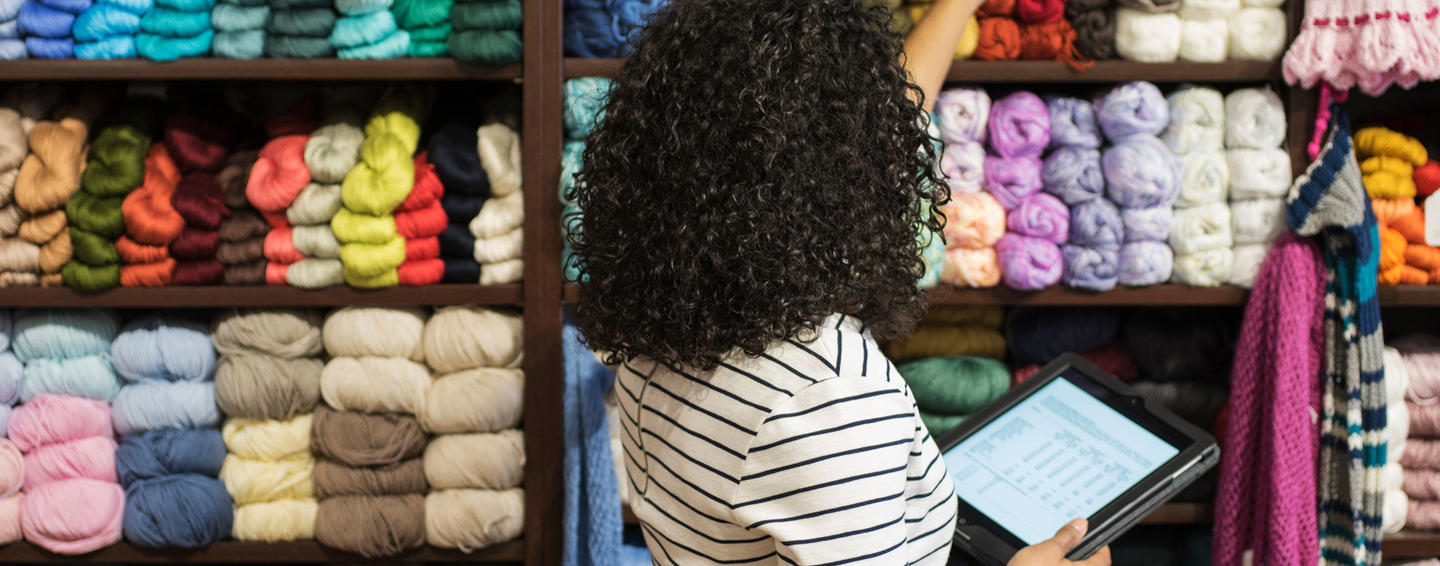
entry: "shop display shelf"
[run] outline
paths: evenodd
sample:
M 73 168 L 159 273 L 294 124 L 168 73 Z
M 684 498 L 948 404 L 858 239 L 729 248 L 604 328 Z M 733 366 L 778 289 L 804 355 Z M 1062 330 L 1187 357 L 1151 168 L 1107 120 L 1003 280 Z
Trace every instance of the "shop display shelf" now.
M 460 284 L 435 285 L 368 290 L 343 287 L 309 290 L 286 286 L 204 286 L 124 287 L 91 294 L 62 287 L 54 288 L 16 287 L 0 289 L 0 307 L 102 307 L 135 308 L 244 307 L 328 307 L 353 305 L 380 306 L 458 305 L 463 304 L 498 305 L 520 305 L 522 292 L 520 284 L 488 286 Z
M 376 80 L 442 80 L 521 81 L 521 65 L 495 66 L 469 65 L 447 58 L 368 60 L 315 59 L 265 59 L 243 60 L 202 58 L 160 63 L 146 60 L 53 60 L 37 59 L 0 61 L 0 80 L 86 81 L 91 80 L 265 80 L 288 81 L 336 80 L 353 81 Z

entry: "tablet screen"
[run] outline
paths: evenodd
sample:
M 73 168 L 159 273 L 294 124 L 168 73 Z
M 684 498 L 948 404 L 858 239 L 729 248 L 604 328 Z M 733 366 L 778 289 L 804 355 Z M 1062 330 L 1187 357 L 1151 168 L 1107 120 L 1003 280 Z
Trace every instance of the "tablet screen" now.
M 945 459 L 960 498 L 1030 546 L 1047 539 L 1068 521 L 1078 517 L 1088 518 L 1178 454 L 1179 450 L 1063 377 L 1048 384 L 945 453 Z

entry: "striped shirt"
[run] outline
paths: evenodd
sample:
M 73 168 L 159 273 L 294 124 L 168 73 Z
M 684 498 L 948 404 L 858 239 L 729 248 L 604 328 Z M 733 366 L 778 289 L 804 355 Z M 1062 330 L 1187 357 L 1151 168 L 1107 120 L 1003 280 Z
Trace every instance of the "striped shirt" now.
M 672 371 L 644 359 L 616 366 L 624 463 L 634 495 L 631 504 L 656 564 L 946 564 L 957 511 L 954 487 L 935 443 L 921 422 L 909 389 L 857 318 L 835 315 L 825 321 L 810 340 L 785 340 L 754 358 L 735 352 L 712 371 Z

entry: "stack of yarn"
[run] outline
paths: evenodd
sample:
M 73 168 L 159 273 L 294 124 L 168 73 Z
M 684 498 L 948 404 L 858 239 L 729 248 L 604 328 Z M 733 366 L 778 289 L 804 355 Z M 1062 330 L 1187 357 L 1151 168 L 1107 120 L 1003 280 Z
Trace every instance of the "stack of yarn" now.
M 1064 10 L 1066 19 L 1069 20 L 1076 33 L 1075 45 L 1080 54 L 1091 59 L 1100 60 L 1114 59 L 1116 55 L 1115 48 L 1115 0 L 1067 0 Z
M 1182 60 L 1197 62 L 1217 62 L 1225 60 L 1274 61 L 1285 48 L 1287 18 L 1281 6 L 1284 0 L 1183 0 L 1179 11 L 1181 39 L 1178 56 Z
M 389 10 L 394 14 L 397 25 L 409 36 L 408 57 L 444 57 L 448 55 L 448 41 L 451 31 L 452 0 L 396 0 Z
M 263 218 L 250 206 L 246 193 L 251 168 L 258 158 L 258 151 L 240 151 L 232 154 L 224 168 L 215 176 L 222 189 L 223 203 L 230 211 L 230 215 L 219 224 L 218 235 L 220 240 L 215 256 L 224 269 L 223 282 L 227 285 L 259 285 L 265 283 L 268 266 L 264 253 L 264 244 L 270 228 Z
M 339 243 L 329 223 L 341 206 L 341 182 L 359 160 L 364 133 L 361 127 L 363 116 L 372 100 L 369 91 L 362 89 L 335 90 L 326 100 L 324 124 L 309 137 L 304 149 L 304 162 L 309 172 L 311 182 L 290 203 L 286 212 L 288 222 L 294 226 L 290 231 L 292 246 L 302 258 L 286 270 L 286 281 L 293 286 L 303 288 L 319 288 L 343 284 L 342 266 L 339 257 Z
M 1068 207 L 1067 240 L 1061 248 L 1064 267 L 1061 279 L 1067 286 L 1094 291 L 1106 291 L 1116 286 L 1119 249 L 1124 240 L 1118 209 L 1104 197 L 1105 181 L 1101 166 L 1100 148 L 1102 140 L 1093 105 L 1089 101 L 1068 97 L 1052 97 L 1047 101 L 1051 126 L 1051 152 L 1043 162 L 1042 179 L 1044 192 Z
M 565 141 L 562 153 L 562 167 L 559 188 L 559 196 L 562 206 L 562 233 L 565 237 L 562 264 L 566 281 L 577 282 L 581 279 L 578 266 L 574 264 L 569 234 L 580 229 L 582 212 L 570 194 L 583 167 L 583 157 L 586 147 L 586 139 L 603 118 L 604 111 L 613 82 L 607 78 L 577 78 L 567 80 L 565 84 L 564 121 Z
M 269 0 L 270 16 L 265 29 L 264 50 L 266 56 L 274 58 L 322 58 L 335 56 L 336 51 L 331 42 L 332 31 L 338 27 L 335 7 L 330 0 Z M 382 11 L 388 13 L 384 5 L 377 3 L 355 2 L 365 12 Z
M 649 16 L 668 4 L 668 0 L 564 0 L 563 7 L 564 50 L 567 56 L 587 58 L 611 58 L 627 56 L 631 50 L 632 33 L 645 23 Z M 521 0 L 490 0 L 495 3 L 515 4 L 517 10 Z M 451 52 L 459 56 L 458 52 L 452 44 Z M 457 35 L 462 27 L 456 24 Z M 897 0 L 891 8 L 900 6 Z
M 1116 87 L 1095 102 L 1095 111 L 1100 128 L 1111 145 L 1103 151 L 1101 163 L 1106 181 L 1106 196 L 1119 207 L 1124 228 L 1124 243 L 1119 252 L 1117 281 L 1120 285 L 1141 286 L 1163 283 L 1170 278 L 1173 265 L 1173 252 L 1165 242 L 1170 238 L 1171 208 L 1178 194 L 1181 180 L 1181 165 L 1170 148 L 1157 137 L 1169 125 L 1169 107 L 1158 88 L 1147 82 L 1133 82 Z
M 1175 206 L 1169 240 L 1175 255 L 1173 280 L 1179 283 L 1197 286 L 1219 286 L 1231 277 L 1233 261 L 1231 208 L 1227 205 L 1230 171 L 1223 149 L 1225 121 L 1224 99 L 1218 91 L 1201 87 L 1189 87 L 1169 95 L 1169 124 L 1162 138 L 1180 159 L 1182 175 Z
M 976 88 L 944 90 L 937 98 L 935 122 L 944 145 L 939 157 L 940 173 L 947 181 L 951 202 L 941 208 L 946 217 L 944 239 L 947 251 L 940 279 L 949 284 L 961 287 L 990 287 L 999 283 L 1001 276 L 999 260 L 994 247 L 1005 231 L 1005 211 L 990 193 L 982 191 L 985 180 L 985 150 L 983 144 L 991 110 L 991 101 L 986 91 Z
M 316 465 L 309 446 L 314 412 L 319 403 L 323 348 L 320 315 L 312 311 L 254 310 L 221 312 L 212 325 L 213 341 L 221 356 L 215 375 L 216 403 L 227 416 L 222 433 L 228 453 L 220 475 L 235 503 L 233 537 L 243 541 L 279 542 L 314 538 L 318 504 L 314 496 L 313 470 Z
M 1384 485 L 1384 507 L 1382 521 L 1383 531 L 1388 534 L 1398 532 L 1406 525 L 1410 501 L 1405 489 L 1406 468 L 1405 457 L 1409 452 L 1407 443 L 1410 431 L 1410 415 L 1406 400 L 1409 389 L 1409 365 L 1403 354 L 1395 347 L 1385 347 L 1383 368 L 1385 383 L 1387 407 L 1386 424 L 1387 460 L 1382 473 Z M 1423 338 L 1417 345 L 1423 349 Z M 1415 337 L 1402 338 L 1402 343 Z M 1417 476 L 1430 475 L 1420 471 Z M 1440 459 L 1435 463 L 1440 466 Z
M 480 127 L 477 132 L 479 157 L 490 182 L 490 197 L 469 224 L 471 235 L 475 237 L 474 259 L 482 265 L 481 283 L 486 285 L 517 282 L 523 274 L 523 240 L 524 200 L 522 178 L 522 151 L 519 133 L 510 125 L 502 121 L 490 123 Z
M 1425 212 L 1414 203 L 1418 193 L 1415 180 L 1415 170 L 1428 162 L 1428 154 L 1424 146 L 1416 139 L 1382 127 L 1367 127 L 1358 131 L 1353 138 L 1356 156 L 1361 162 L 1362 180 L 1369 195 L 1380 227 L 1381 259 L 1379 282 L 1386 285 L 1423 285 L 1440 281 L 1440 250 L 1426 244 Z
M 0 60 L 10 60 L 23 59 L 28 56 L 24 41 L 21 37 L 18 30 L 18 15 L 26 0 L 6 0 L 0 3 Z
M 215 32 L 212 49 L 214 56 L 219 58 L 252 59 L 265 56 L 266 26 L 270 16 L 270 7 L 267 0 L 217 0 L 211 15 L 211 24 Z
M 22 453 L 12 442 L 4 438 L 14 403 L 18 401 L 23 365 L 9 350 L 12 323 L 11 314 L 7 309 L 0 312 L 0 544 L 14 543 L 22 538 L 20 515 L 23 497 L 20 493 L 24 478 Z
M 205 325 L 150 316 L 128 324 L 111 345 L 111 359 L 117 372 L 128 382 L 114 399 L 114 425 L 123 438 L 115 458 L 120 481 L 126 490 L 123 530 L 126 539 L 139 546 L 158 548 L 200 548 L 229 537 L 232 525 L 231 499 L 217 477 L 226 454 L 218 426 L 221 418 L 214 399 L 215 352 Z
M 122 205 L 125 233 L 115 244 L 123 264 L 120 268 L 120 283 L 125 286 L 164 286 L 170 283 L 175 263 L 169 252 L 169 246 L 184 228 L 184 220 L 175 209 L 172 202 L 179 178 L 179 171 L 164 144 L 155 142 L 150 148 L 145 161 L 144 181 L 126 196 Z
M 1182 25 L 1177 13 L 1181 5 L 1181 0 L 1121 0 L 1115 15 L 1115 50 L 1120 57 L 1128 60 L 1151 63 L 1172 62 L 1178 58 L 1182 40 Z
M 98 0 L 78 16 L 72 27 L 75 43 L 73 49 L 77 59 L 128 59 L 137 56 L 135 37 L 140 31 L 142 19 L 154 5 L 153 0 L 128 1 L 120 0 Z
M 13 201 L 14 190 L 20 167 L 28 154 L 28 138 L 27 123 L 33 127 L 33 121 L 23 116 L 21 112 L 29 105 L 16 91 L 6 92 L 6 100 L 0 104 L 0 258 L 0 287 L 33 284 L 37 253 L 31 252 L 32 245 L 16 236 L 25 214 Z
M 344 178 L 341 195 L 343 204 L 330 223 L 340 244 L 344 278 L 352 286 L 367 288 L 391 287 L 399 283 L 398 267 L 410 258 L 403 238 L 396 233 L 394 212 L 408 197 L 414 185 L 415 173 L 413 159 L 420 137 L 420 124 L 428 113 L 430 102 L 429 91 L 399 90 L 386 95 L 378 104 L 365 128 L 366 137 L 361 148 L 361 160 Z
M 77 105 L 63 107 L 56 112 L 55 119 L 38 121 L 29 130 L 28 140 L 30 153 L 21 164 L 14 185 L 14 203 L 27 217 L 19 226 L 17 235 L 20 240 L 33 246 L 35 263 L 14 271 L 29 271 L 33 274 L 22 283 L 31 285 L 56 286 L 63 284 L 62 268 L 72 255 L 72 245 L 67 229 L 66 204 L 80 188 L 90 122 L 99 111 L 100 102 L 88 96 L 94 92 L 85 94 Z
M 392 556 L 425 544 L 425 493 L 427 489 L 422 456 L 428 439 L 415 416 L 431 384 L 431 375 L 424 365 L 423 332 L 425 317 L 421 310 L 346 307 L 327 316 L 323 330 L 324 344 L 331 357 L 321 374 L 321 393 L 326 405 L 316 408 L 310 442 L 316 453 L 315 492 L 320 501 L 315 530 L 316 537 L 322 544 L 371 558 Z M 385 327 L 384 334 L 368 330 Z
M 960 40 L 955 53 L 955 60 L 966 60 L 973 57 L 979 44 L 980 30 L 978 17 L 972 16 L 966 23 L 965 30 Z M 902 22 L 901 26 L 919 22 L 925 17 L 933 3 L 933 0 L 909 0 L 904 11 L 895 11 L 895 17 Z
M 413 186 L 405 201 L 395 208 L 395 224 L 397 234 L 405 240 L 406 259 L 397 269 L 399 283 L 408 286 L 417 286 L 439 283 L 444 276 L 445 264 L 440 257 L 440 237 L 449 222 L 441 201 L 444 191 L 444 187 L 426 153 L 421 151 L 413 160 L 415 176 Z
M 219 243 L 218 227 L 230 213 L 223 201 L 223 192 L 214 174 L 227 163 L 232 129 L 213 120 L 195 115 L 177 115 L 170 118 L 165 129 L 165 143 L 182 174 L 172 200 L 173 206 L 185 222 L 184 228 L 171 246 L 171 255 L 176 261 L 171 281 L 178 285 L 215 285 L 222 282 L 224 267 L 215 259 Z
M 995 244 L 1004 283 L 1016 290 L 1039 290 L 1059 282 L 1064 267 L 1059 245 L 1068 240 L 1069 211 L 1058 198 L 1040 191 L 1043 187 L 1041 155 L 1050 142 L 1050 112 L 1044 101 L 1032 93 L 1021 91 L 995 102 L 991 109 L 988 124 L 988 145 L 994 155 L 985 157 L 985 189 L 1008 213 L 1006 224 L 1009 230 Z
M 1386 514 L 1387 527 L 1393 524 L 1392 517 L 1398 517 L 1405 528 L 1431 531 L 1440 530 L 1440 405 L 1435 404 L 1440 395 L 1440 337 L 1422 334 L 1405 336 L 1390 343 L 1400 356 L 1408 387 L 1404 389 L 1405 405 L 1389 405 L 1387 425 L 1388 450 L 1393 464 L 1398 456 L 1403 475 L 1403 492 L 1409 498 L 1408 511 L 1390 513 L 1392 501 L 1387 497 Z M 1395 395 L 1388 383 L 1395 365 L 1388 351 L 1385 367 L 1388 394 Z M 1394 468 L 1387 467 L 1386 480 L 1390 481 Z
M 183 58 L 207 57 L 210 53 L 215 32 L 211 24 L 211 13 L 216 0 L 154 0 L 154 7 L 145 14 L 140 23 L 141 29 L 135 40 L 137 53 L 142 57 L 157 61 L 171 61 Z
M 118 317 L 111 311 L 69 309 L 65 310 L 22 310 L 15 313 L 12 345 L 18 358 L 25 363 L 21 395 L 25 403 L 15 409 L 8 427 L 9 437 L 25 455 L 26 473 L 20 521 L 25 539 L 57 554 L 84 554 L 120 541 L 126 495 L 118 482 L 115 460 L 116 445 L 109 402 L 121 388 L 110 362 L 110 347 L 118 329 Z
M 353 2 L 345 0 L 337 0 L 334 7 L 343 15 L 335 23 L 329 35 L 329 42 L 336 50 L 338 57 L 346 59 L 377 59 L 403 57 L 408 51 L 411 39 L 408 33 L 398 28 L 395 17 L 390 10 L 392 3 L 388 0 L 377 2 Z
M 153 113 L 141 101 L 131 100 L 122 105 L 122 118 L 103 128 L 91 143 L 88 163 L 82 175 L 81 189 L 67 203 L 68 232 L 74 254 L 62 271 L 64 283 L 70 287 L 85 291 L 97 291 L 120 286 L 120 260 L 115 243 L 125 232 L 122 204 L 128 194 L 142 184 L 145 174 L 145 157 L 152 144 L 151 134 L 155 128 Z
M 1288 129 L 1284 109 L 1277 95 L 1267 88 L 1238 89 L 1225 97 L 1224 111 L 1226 158 L 1230 179 L 1230 201 L 1234 249 L 1232 270 L 1227 282 L 1248 288 L 1253 285 L 1261 264 L 1275 239 L 1288 230 L 1284 199 L 1292 180 L 1290 154 L 1282 146 Z
M 967 417 L 1005 392 L 1009 386 L 1009 371 L 999 360 L 1004 355 L 1004 339 L 999 332 L 1002 321 L 1002 311 L 997 307 L 943 306 L 930 308 L 917 334 L 903 341 L 890 344 L 887 350 L 888 355 L 899 364 L 897 368 L 909 386 L 920 410 L 922 420 L 933 435 L 940 435 L 959 425 Z
M 300 194 L 310 185 L 311 176 L 305 160 L 305 151 L 310 138 L 311 124 L 299 125 L 297 120 L 296 127 L 283 135 L 272 138 L 262 147 L 248 177 L 245 193 L 249 202 L 261 215 L 271 228 L 265 237 L 264 252 L 267 263 L 265 282 L 272 285 L 286 285 L 289 266 L 305 258 L 294 245 L 293 230 L 287 215 L 288 210 Z
M 469 222 L 477 216 L 489 195 L 489 182 L 479 158 L 477 132 L 480 120 L 478 112 L 461 112 L 447 115 L 446 123 L 437 129 L 428 146 L 428 157 L 444 187 L 441 204 L 448 222 L 439 238 L 440 257 L 444 266 L 443 281 L 447 283 L 477 283 L 481 277 L 481 266 L 474 258 L 474 237 L 469 230 Z
M 1367 95 L 1379 97 L 1389 86 L 1397 84 L 1406 89 L 1412 88 L 1420 82 L 1440 79 L 1440 67 L 1431 62 L 1435 32 L 1433 28 L 1434 6 L 1427 3 L 1410 4 L 1372 1 L 1354 2 L 1306 2 L 1300 31 L 1285 54 L 1283 69 L 1286 82 L 1312 89 L 1322 81 L 1342 91 L 1357 87 Z M 1280 4 L 1272 0 L 1252 0 L 1246 4 L 1257 5 Z
M 525 441 L 519 426 L 523 401 L 523 322 L 521 316 L 475 307 L 448 307 L 437 310 L 424 327 L 424 356 L 431 369 L 440 376 L 431 383 L 420 406 L 420 424 L 435 436 L 424 451 L 424 474 L 431 490 L 425 501 L 426 538 L 431 545 L 469 552 L 520 537 L 524 522 L 524 491 Z
M 68 59 L 74 57 L 74 45 L 73 26 L 78 16 L 91 6 L 91 0 L 26 0 L 20 8 L 16 21 L 16 28 L 20 37 L 24 38 L 26 50 L 29 57 L 51 59 Z
M 461 62 L 498 65 L 519 62 L 523 51 L 520 29 L 523 22 L 523 5 L 521 0 L 455 0 L 450 13 L 451 34 L 448 39 L 448 53 Z M 640 10 L 647 10 L 652 1 L 620 0 L 607 3 L 625 7 L 631 13 Z M 566 12 L 566 50 L 570 49 L 570 12 Z M 611 28 L 599 28 L 599 22 L 590 22 L 596 26 L 590 32 L 603 33 Z M 623 19 L 616 17 L 616 25 L 629 25 Z M 607 55 L 590 55 L 613 57 L 619 53 Z M 605 26 L 612 20 L 605 19 Z

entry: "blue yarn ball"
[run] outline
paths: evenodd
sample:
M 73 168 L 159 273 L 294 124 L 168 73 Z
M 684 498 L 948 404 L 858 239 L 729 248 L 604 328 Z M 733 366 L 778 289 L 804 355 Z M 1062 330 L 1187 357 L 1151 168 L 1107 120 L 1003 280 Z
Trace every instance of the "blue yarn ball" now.
M 82 42 L 95 42 L 113 36 L 132 36 L 140 30 L 141 22 L 141 16 L 111 4 L 100 3 L 78 16 L 72 28 L 75 40 Z
M 117 36 L 107 38 L 94 42 L 77 43 L 74 49 L 77 58 L 91 60 L 128 59 L 136 57 L 135 43 L 133 36 Z
M 120 381 L 114 372 L 107 354 L 60 359 L 36 358 L 26 362 L 19 395 L 23 401 L 28 401 L 41 394 L 60 394 L 104 401 L 113 400 L 120 390 Z
M 212 29 L 210 21 L 211 17 L 209 12 L 192 12 L 180 11 L 158 6 L 145 15 L 141 22 L 141 31 L 151 34 L 175 38 L 191 38 Z
M 14 405 L 19 398 L 20 390 L 24 369 L 23 365 L 11 352 L 0 352 L 0 405 Z
M 24 41 L 17 39 L 0 39 L 0 60 L 13 60 L 24 59 L 28 57 L 28 53 Z
M 136 38 L 136 52 L 143 57 L 156 61 L 171 61 L 183 58 L 194 58 L 206 56 L 210 51 L 214 34 L 213 30 L 207 29 L 203 34 L 194 37 L 184 38 L 170 38 L 141 32 Z
M 65 38 L 71 36 L 71 29 L 75 19 L 75 15 L 48 7 L 32 1 L 24 4 L 21 8 L 17 18 L 18 30 L 20 35 L 27 38 L 35 37 L 44 38 Z
M 233 502 L 220 480 L 195 474 L 182 474 L 138 482 L 127 488 L 122 529 L 125 539 L 139 546 L 157 548 L 201 548 L 229 537 L 233 526 Z
M 347 16 L 338 19 L 329 37 L 330 42 L 338 49 L 363 47 L 384 41 L 397 31 L 397 27 L 393 14 L 388 11 L 381 11 L 358 16 Z
M 569 8 L 564 13 L 563 34 L 564 48 L 567 55 L 585 58 L 613 58 L 621 55 L 623 39 L 615 34 L 612 19 L 604 9 L 581 9 Z
M 220 32 L 216 33 L 213 42 L 213 52 L 216 57 L 235 59 L 255 59 L 263 56 L 266 33 L 262 28 L 256 30 Z
M 114 398 L 112 416 L 117 433 L 126 434 L 169 428 L 198 428 L 218 426 L 222 418 L 215 402 L 213 382 L 171 382 L 145 381 L 124 386 Z
M 126 325 L 113 341 L 111 348 L 111 361 L 117 373 L 128 380 L 201 381 L 213 378 L 216 360 L 216 353 L 207 327 L 190 321 L 167 319 L 157 316 L 149 316 Z
M 386 59 L 404 57 L 408 51 L 410 41 L 409 34 L 402 29 L 393 33 L 376 43 L 357 47 L 337 49 L 337 57 L 343 59 Z
M 117 334 L 119 323 L 118 318 L 113 311 L 93 309 L 22 309 L 16 311 L 13 324 L 12 347 L 17 356 L 23 361 L 39 358 L 70 358 L 102 354 L 108 354 L 111 342 Z
M 82 13 L 93 5 L 93 0 L 35 0 L 47 7 L 74 15 L 78 15 Z
M 104 4 L 114 6 L 125 10 L 137 15 L 143 15 L 153 8 L 154 4 L 154 0 L 97 0 L 97 4 Z
M 24 40 L 27 51 L 31 57 L 45 59 L 67 59 L 74 58 L 74 40 L 70 38 L 57 39 L 53 38 L 29 37 Z
M 172 475 L 189 473 L 214 477 L 218 476 L 226 456 L 226 449 L 221 432 L 214 428 L 194 429 L 164 429 L 123 436 L 120 442 L 115 456 L 118 475 L 122 485 L 129 486 L 138 481 Z
M 567 80 L 564 85 L 564 125 L 567 138 L 573 140 L 584 140 L 603 119 L 603 110 L 608 101 L 609 94 L 614 82 L 610 78 L 596 77 L 586 77 Z
M 12 19 L 8 21 L 0 21 L 0 40 L 7 39 L 19 39 L 18 23 L 18 19 Z M 23 42 L 19 42 L 23 45 Z

